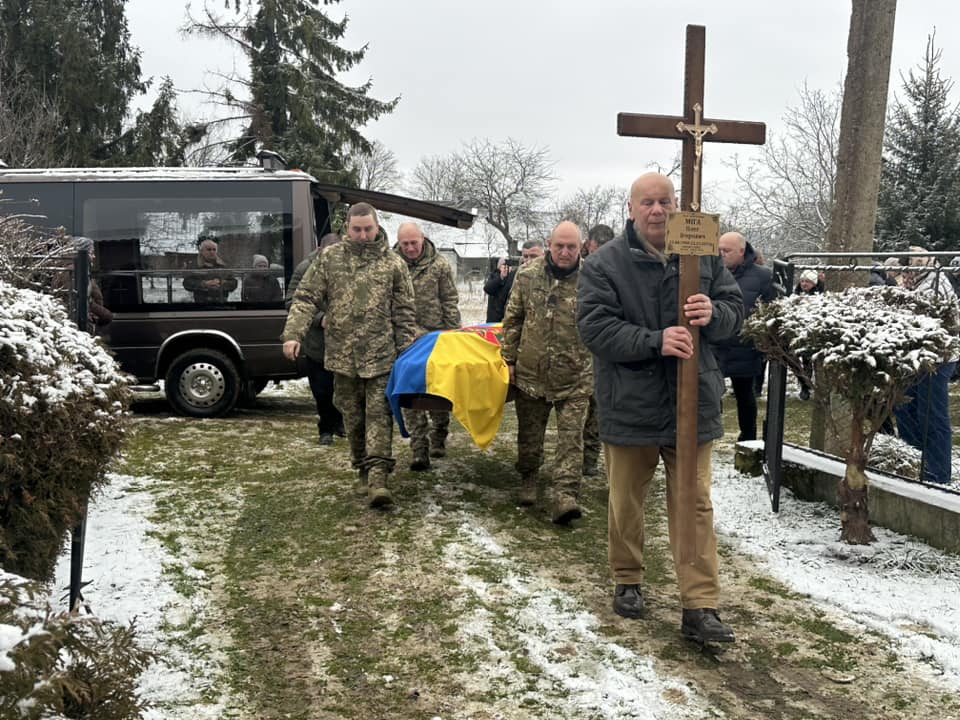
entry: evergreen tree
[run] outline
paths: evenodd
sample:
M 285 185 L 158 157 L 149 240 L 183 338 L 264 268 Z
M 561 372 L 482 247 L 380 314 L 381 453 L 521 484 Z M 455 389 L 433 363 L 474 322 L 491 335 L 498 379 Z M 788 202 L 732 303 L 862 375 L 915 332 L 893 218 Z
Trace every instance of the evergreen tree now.
M 123 124 L 128 115 L 131 99 L 147 89 L 141 78 L 138 50 L 131 45 L 125 12 L 125 0 L 4 0 L 0 5 L 0 42 L 4 77 L 16 77 L 29 84 L 56 107 L 59 122 L 54 141 L 56 163 L 67 166 L 97 165 L 114 162 L 115 145 L 123 133 Z
M 205 20 L 191 22 L 191 31 L 232 40 L 246 55 L 250 65 L 248 78 L 235 80 L 247 89 L 249 97 L 240 98 L 228 87 L 217 93 L 222 103 L 239 112 L 243 127 L 239 135 L 230 141 L 231 160 L 246 163 L 261 147 L 280 152 L 292 166 L 300 167 L 325 180 L 357 182 L 349 169 L 348 157 L 355 151 L 370 152 L 371 146 L 359 131 L 365 124 L 393 110 L 399 98 L 385 102 L 370 97 L 371 81 L 354 88 L 337 81 L 337 75 L 354 67 L 364 58 L 367 47 L 348 51 L 337 44 L 345 35 L 348 19 L 332 20 L 316 0 L 226 0 L 226 6 L 240 17 L 230 23 L 205 8 Z M 324 6 L 340 0 L 323 0 Z
M 186 148 L 190 141 L 188 130 L 179 122 L 176 101 L 176 92 L 171 79 L 167 76 L 161 84 L 156 100 L 149 111 L 139 112 L 132 126 L 120 137 L 112 154 L 119 164 L 142 167 L 159 166 L 176 166 L 183 165 Z
M 912 69 L 903 81 L 904 99 L 895 101 L 887 127 L 876 230 L 877 248 L 883 251 L 904 250 L 910 245 L 921 245 L 930 250 L 960 250 L 960 117 L 957 106 L 950 104 L 949 95 L 954 83 L 941 77 L 939 67 L 942 52 L 936 48 L 932 34 L 928 39 L 924 61 L 916 73 Z

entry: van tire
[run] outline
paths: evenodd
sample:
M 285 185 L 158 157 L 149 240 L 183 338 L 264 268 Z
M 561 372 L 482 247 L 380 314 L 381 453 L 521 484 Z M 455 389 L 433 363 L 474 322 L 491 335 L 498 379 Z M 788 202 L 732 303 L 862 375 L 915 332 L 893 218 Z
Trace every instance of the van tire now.
M 168 402 L 178 414 L 203 418 L 219 417 L 229 412 L 236 404 L 240 390 L 240 379 L 236 366 L 231 359 L 219 351 L 203 348 L 188 351 L 175 358 L 169 367 L 165 381 L 165 390 Z

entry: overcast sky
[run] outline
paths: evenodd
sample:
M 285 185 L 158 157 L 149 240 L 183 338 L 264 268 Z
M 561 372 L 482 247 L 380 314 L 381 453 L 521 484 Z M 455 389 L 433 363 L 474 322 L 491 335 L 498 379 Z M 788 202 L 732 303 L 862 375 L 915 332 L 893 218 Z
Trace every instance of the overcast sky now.
M 402 168 L 409 171 L 423 155 L 448 154 L 469 138 L 483 137 L 498 141 L 509 137 L 550 148 L 559 178 L 558 195 L 597 184 L 627 185 L 651 163 L 669 164 L 679 145 L 672 141 L 617 137 L 616 114 L 622 111 L 681 115 L 685 25 L 706 25 L 705 111 L 708 117 L 767 122 L 768 134 L 777 132 L 786 107 L 797 104 L 798 90 L 806 81 L 811 88 L 829 90 L 843 82 L 851 3 L 841 0 L 738 0 L 651 2 L 632 0 L 489 0 L 479 4 L 448 0 L 344 0 L 330 12 L 350 15 L 347 47 L 370 44 L 365 61 L 346 79 L 356 84 L 372 77 L 375 98 L 402 97 L 395 112 L 366 128 L 367 138 L 380 140 L 397 154 Z M 127 10 L 133 43 L 143 51 L 142 66 L 146 76 L 171 76 L 179 90 L 217 84 L 205 71 L 229 71 L 236 60 L 223 44 L 178 33 L 186 18 L 185 3 L 129 0 Z M 928 34 L 936 28 L 943 77 L 960 79 L 960 3 L 955 0 L 901 0 L 897 12 L 890 94 L 901 92 L 900 75 L 921 62 Z M 705 151 L 705 180 L 726 185 L 735 181 L 720 162 L 734 152 L 749 156 L 750 148 L 712 144 Z M 191 117 L 210 115 L 210 111 L 187 99 L 182 103 Z M 219 11 L 223 0 L 207 0 Z M 716 187 L 723 195 L 734 188 Z

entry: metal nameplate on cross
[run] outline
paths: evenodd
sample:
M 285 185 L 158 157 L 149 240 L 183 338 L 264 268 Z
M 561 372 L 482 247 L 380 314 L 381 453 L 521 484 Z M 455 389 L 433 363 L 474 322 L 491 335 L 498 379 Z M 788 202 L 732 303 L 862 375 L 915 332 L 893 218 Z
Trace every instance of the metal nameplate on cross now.
M 718 255 L 719 251 L 720 221 L 720 216 L 715 214 L 696 212 L 673 212 L 668 217 L 666 228 L 666 241 L 665 250 L 668 255 L 675 254 L 682 256 L 703 256 Z
M 688 25 L 686 29 L 686 48 L 683 117 L 674 116 L 620 113 L 617 118 L 617 133 L 622 136 L 672 139 L 682 141 L 681 211 L 668 222 L 667 252 L 680 255 L 680 270 L 678 308 L 682 308 L 687 298 L 699 292 L 700 255 L 718 254 L 719 222 L 717 216 L 700 213 L 701 177 L 703 146 L 705 142 L 760 144 L 765 142 L 766 128 L 764 123 L 709 119 L 703 119 L 705 47 L 705 30 L 704 26 Z M 693 563 L 698 555 L 695 531 L 698 390 L 699 372 L 699 328 L 690 325 L 680 312 L 680 323 L 690 331 L 693 339 L 693 357 L 679 362 L 678 371 L 676 462 L 676 479 L 679 505 L 683 508 L 678 539 L 681 563 Z M 673 250 L 669 223 L 673 224 Z M 717 217 L 716 230 L 712 229 L 713 219 Z

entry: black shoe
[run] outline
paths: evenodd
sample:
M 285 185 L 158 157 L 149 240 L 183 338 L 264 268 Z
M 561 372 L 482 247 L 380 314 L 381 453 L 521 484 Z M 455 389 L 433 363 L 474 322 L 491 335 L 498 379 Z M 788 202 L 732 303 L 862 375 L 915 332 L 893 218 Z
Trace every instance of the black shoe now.
M 617 584 L 615 587 L 615 592 L 613 600 L 613 609 L 615 613 L 623 617 L 631 619 L 637 619 L 643 616 L 644 608 L 644 603 L 639 584 Z
M 735 636 L 733 630 L 721 621 L 715 609 L 706 608 L 704 609 L 684 609 L 682 613 L 682 624 L 681 628 L 683 636 L 698 643 L 730 643 L 735 642 Z
M 329 446 L 333 444 L 334 440 L 332 434 L 328 432 L 321 432 L 319 435 L 319 439 L 318 441 L 321 446 Z
M 810 391 L 807 387 L 802 387 L 799 393 L 799 399 L 802 401 L 808 401 L 810 398 Z

